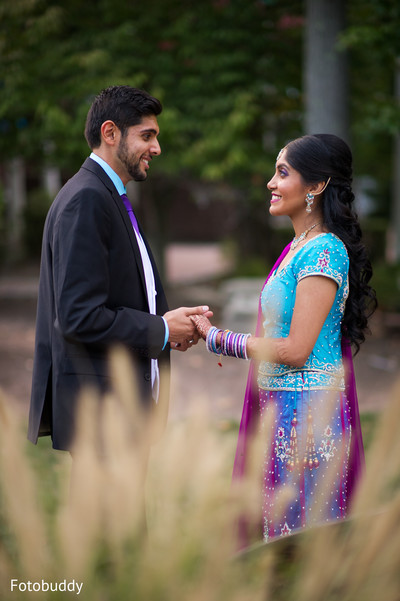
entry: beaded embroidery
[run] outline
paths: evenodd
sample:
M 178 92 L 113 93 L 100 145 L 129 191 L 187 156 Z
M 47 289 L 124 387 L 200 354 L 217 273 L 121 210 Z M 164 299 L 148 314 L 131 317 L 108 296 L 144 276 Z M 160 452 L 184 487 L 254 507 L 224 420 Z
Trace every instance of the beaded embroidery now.
M 324 249 L 322 253 L 320 254 L 317 265 L 318 267 L 321 271 L 322 272 L 329 267 L 330 257 L 330 252 L 328 249 Z
M 286 521 L 284 525 L 281 529 L 281 536 L 289 536 L 291 533 L 291 529 L 288 525 Z
M 330 251 L 325 248 L 320 254 L 317 260 L 316 265 L 308 265 L 306 266 L 298 272 L 297 279 L 299 281 L 305 277 L 312 275 L 323 275 L 332 279 L 341 287 L 343 282 L 343 276 L 338 269 L 334 268 L 330 266 Z
M 264 390 L 284 390 L 288 391 L 315 390 L 344 390 L 345 386 L 343 368 L 338 369 L 335 373 L 308 370 L 307 377 L 307 385 L 304 384 L 303 376 L 305 369 L 300 370 L 295 368 L 286 372 L 282 375 L 269 375 L 264 373 L 262 364 L 261 363 L 257 380 L 258 387 Z
M 287 365 L 263 361 L 260 365 L 259 373 L 263 375 L 278 376 L 289 375 L 295 372 L 306 371 L 320 372 L 324 374 L 330 374 L 334 376 L 340 376 L 344 375 L 343 367 L 341 363 L 337 364 L 321 361 L 316 357 L 308 359 L 302 368 L 293 368 Z
M 333 458 L 337 449 L 334 445 L 333 433 L 331 428 L 328 424 L 324 431 L 324 435 L 321 441 L 321 445 L 318 450 L 318 452 L 322 458 L 328 461 Z
M 264 542 L 268 542 L 269 540 L 269 521 L 265 516 L 264 518 L 263 537 Z
M 298 449 L 301 453 L 300 462 L 293 472 L 286 463 L 274 453 L 270 458 L 267 446 L 265 452 L 263 499 L 262 534 L 264 542 L 268 542 L 276 537 L 288 536 L 308 525 L 341 519 L 347 514 L 347 489 L 348 467 L 347 463 L 351 440 L 351 430 L 347 400 L 343 393 L 333 395 L 328 391 L 307 393 L 303 399 L 294 393 L 260 391 L 260 407 L 262 414 L 272 408 L 277 414 L 275 440 L 288 439 L 287 426 L 297 429 L 300 436 Z M 276 513 L 276 499 L 285 489 L 289 495 L 288 500 L 279 506 L 279 519 Z M 298 422 L 293 423 L 294 412 L 290 412 L 290 407 L 300 402 L 303 407 Z M 322 425 L 320 419 L 320 408 L 331 406 L 329 422 L 324 415 Z M 326 491 L 328 486 L 331 492 L 324 503 L 320 503 L 320 490 Z M 335 456 L 341 463 L 337 470 L 332 470 L 331 458 Z M 313 406 L 312 422 L 310 418 L 310 406 Z M 309 407 L 303 406 L 306 401 Z M 293 445 L 294 456 L 296 450 Z
M 285 436 L 285 432 L 283 427 L 278 427 L 277 433 L 277 437 L 275 441 L 275 446 L 274 450 L 275 454 L 280 461 L 286 462 L 290 455 L 290 448 L 288 440 Z

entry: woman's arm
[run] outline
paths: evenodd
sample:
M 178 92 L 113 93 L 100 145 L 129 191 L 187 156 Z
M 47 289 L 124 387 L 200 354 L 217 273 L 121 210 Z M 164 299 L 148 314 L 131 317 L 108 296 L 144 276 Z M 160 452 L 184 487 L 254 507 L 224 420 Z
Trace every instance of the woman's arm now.
M 249 357 L 297 367 L 303 366 L 307 360 L 316 342 L 323 325 L 332 307 L 337 290 L 337 285 L 335 281 L 327 277 L 321 276 L 311 276 L 300 280 L 296 290 L 296 297 L 289 335 L 285 338 L 267 338 L 249 337 L 247 344 L 247 353 Z
M 285 338 L 265 338 L 250 336 L 247 340 L 247 357 L 256 359 L 289 365 L 295 367 L 300 367 L 304 365 L 313 348 L 334 301 L 337 289 L 336 281 L 324 276 L 310 276 L 301 280 L 297 286 L 295 303 L 289 335 Z M 205 316 L 193 316 L 192 319 L 202 337 L 206 339 L 208 331 L 213 326 Z M 216 344 L 220 344 L 222 332 L 216 336 Z

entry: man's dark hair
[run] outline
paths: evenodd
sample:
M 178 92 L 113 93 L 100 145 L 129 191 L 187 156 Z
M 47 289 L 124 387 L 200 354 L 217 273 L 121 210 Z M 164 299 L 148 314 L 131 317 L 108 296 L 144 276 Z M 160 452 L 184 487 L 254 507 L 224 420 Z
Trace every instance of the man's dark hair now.
M 87 116 L 85 130 L 85 136 L 89 146 L 92 149 L 98 148 L 101 144 L 101 124 L 108 120 L 112 120 L 121 131 L 123 136 L 128 127 L 141 123 L 143 117 L 152 115 L 156 116 L 160 114 L 162 110 L 162 106 L 159 100 L 153 97 L 143 90 L 138 89 L 125 85 L 108 87 L 100 92 L 93 102 Z

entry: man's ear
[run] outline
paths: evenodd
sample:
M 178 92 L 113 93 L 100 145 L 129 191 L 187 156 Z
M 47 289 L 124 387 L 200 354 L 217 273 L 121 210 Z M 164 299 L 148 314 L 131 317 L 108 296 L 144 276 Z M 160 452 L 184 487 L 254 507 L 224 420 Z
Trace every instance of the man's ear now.
M 119 130 L 113 121 L 109 120 L 103 122 L 101 126 L 101 136 L 105 143 L 109 145 L 114 145 L 117 141 Z

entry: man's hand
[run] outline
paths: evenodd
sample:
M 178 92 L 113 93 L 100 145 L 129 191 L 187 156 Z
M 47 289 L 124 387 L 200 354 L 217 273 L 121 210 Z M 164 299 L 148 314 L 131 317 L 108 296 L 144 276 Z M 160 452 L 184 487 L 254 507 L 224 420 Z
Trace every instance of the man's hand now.
M 176 350 L 185 351 L 193 345 L 198 343 L 199 335 L 194 324 L 191 319 L 191 316 L 198 315 L 204 315 L 207 317 L 212 317 L 213 313 L 208 306 L 198 306 L 196 307 L 182 307 L 165 313 L 163 317 L 167 322 L 169 330 L 169 338 L 168 340 L 171 344 L 171 348 Z

